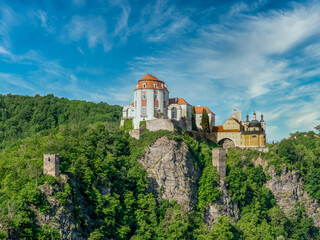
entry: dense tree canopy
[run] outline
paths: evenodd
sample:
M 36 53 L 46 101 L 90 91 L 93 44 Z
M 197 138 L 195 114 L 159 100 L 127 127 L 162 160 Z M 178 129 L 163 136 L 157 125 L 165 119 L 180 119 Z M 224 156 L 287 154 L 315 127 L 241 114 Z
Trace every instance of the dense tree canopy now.
M 279 144 L 272 145 L 269 153 L 232 149 L 228 149 L 226 183 L 228 192 L 233 202 L 238 203 L 241 219 L 236 221 L 222 215 L 213 226 L 207 226 L 204 222 L 204 215 L 209 205 L 216 202 L 221 195 L 217 170 L 212 165 L 212 148 L 219 147 L 215 143 L 192 138 L 182 131 L 172 132 L 165 131 L 151 132 L 146 130 L 138 141 L 129 137 L 128 133 L 118 128 L 122 108 L 102 103 L 92 103 L 58 98 L 51 95 L 30 97 L 10 95 L 0 95 L 0 215 L 0 239 L 61 239 L 59 230 L 48 225 L 41 226 L 37 223 L 34 209 L 44 213 L 50 212 L 51 208 L 39 189 L 46 182 L 53 186 L 58 186 L 61 179 L 43 175 L 42 170 L 42 153 L 59 153 L 61 160 L 61 173 L 69 179 L 76 179 L 77 184 L 67 183 L 60 192 L 55 193 L 53 197 L 63 205 L 71 204 L 73 208 L 72 217 L 88 239 L 241 239 L 318 239 L 318 229 L 314 228 L 312 219 L 307 217 L 303 205 L 297 202 L 296 219 L 289 219 L 276 203 L 272 192 L 264 185 L 269 177 L 261 166 L 255 167 L 252 163 L 252 158 L 260 155 L 276 168 L 278 172 L 285 166 L 298 172 L 305 182 L 305 189 L 311 196 L 320 201 L 320 139 L 316 137 L 314 132 L 292 134 L 291 140 L 284 140 Z M 177 202 L 159 198 L 147 190 L 148 181 L 146 172 L 136 160 L 143 155 L 147 147 L 158 138 L 164 135 L 179 142 L 185 142 L 195 160 L 194 167 L 200 170 L 201 175 L 198 181 L 198 194 L 197 204 L 192 212 L 187 212 Z M 126 122 L 126 130 L 132 128 L 131 122 Z M 101 190 L 107 189 L 108 195 Z

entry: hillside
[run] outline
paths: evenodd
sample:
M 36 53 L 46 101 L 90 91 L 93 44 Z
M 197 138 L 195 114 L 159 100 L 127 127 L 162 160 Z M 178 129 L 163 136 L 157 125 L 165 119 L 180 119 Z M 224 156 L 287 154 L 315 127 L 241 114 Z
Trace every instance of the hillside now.
M 0 95 L 0 102 L 0 184 L 0 239 L 7 239 L 190 239 L 319 239 L 320 197 L 320 140 L 315 133 L 293 133 L 290 139 L 270 146 L 271 151 L 267 153 L 245 150 L 229 149 L 227 160 L 227 176 L 224 183 L 219 183 L 218 172 L 211 162 L 211 154 L 212 148 L 218 147 L 215 143 L 192 139 L 185 132 L 177 131 L 173 133 L 165 131 L 151 132 L 145 131 L 139 140 L 132 139 L 129 134 L 119 129 L 121 108 L 103 103 L 98 104 L 58 98 L 51 95 L 30 97 L 14 95 Z M 61 161 L 60 176 L 56 178 L 42 175 L 42 153 L 59 153 Z

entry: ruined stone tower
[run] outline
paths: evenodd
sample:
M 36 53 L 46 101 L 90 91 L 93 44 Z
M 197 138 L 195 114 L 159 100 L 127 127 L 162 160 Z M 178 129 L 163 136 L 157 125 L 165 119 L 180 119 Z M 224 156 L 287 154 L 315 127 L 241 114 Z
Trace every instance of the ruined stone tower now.
M 55 176 L 53 177 L 59 176 L 59 172 L 60 162 L 59 155 L 57 154 L 44 154 L 43 157 L 43 173 L 48 175 Z
M 226 176 L 226 150 L 221 148 L 214 148 L 212 151 L 212 162 L 213 166 L 216 166 L 219 174 L 220 180 L 225 178 Z

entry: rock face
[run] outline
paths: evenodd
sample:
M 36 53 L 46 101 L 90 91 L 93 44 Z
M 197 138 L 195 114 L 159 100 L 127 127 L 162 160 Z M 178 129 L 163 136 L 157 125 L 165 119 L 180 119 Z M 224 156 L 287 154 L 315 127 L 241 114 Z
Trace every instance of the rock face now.
M 205 213 L 204 218 L 205 222 L 211 227 L 213 223 L 217 221 L 220 216 L 225 216 L 230 217 L 230 220 L 234 223 L 240 217 L 237 203 L 232 203 L 231 199 L 227 191 L 226 187 L 225 182 L 221 180 L 219 190 L 223 191 L 220 197 L 214 204 L 210 205 Z
M 284 168 L 278 177 L 273 166 L 271 166 L 268 171 L 271 178 L 265 185 L 273 192 L 277 203 L 289 218 L 295 218 L 295 211 L 297 208 L 296 203 L 297 201 L 304 205 L 306 213 L 309 217 L 313 218 L 315 227 L 320 227 L 320 206 L 317 201 L 311 198 L 306 191 L 303 190 L 304 182 L 300 179 L 295 171 L 290 171 L 286 168 Z
M 84 235 L 82 230 L 77 225 L 76 220 L 74 214 L 75 210 L 75 206 L 81 206 L 82 212 L 81 214 L 85 217 L 89 215 L 82 211 L 86 209 L 84 201 L 80 195 L 76 199 L 71 199 L 62 205 L 57 198 L 57 194 L 63 190 L 65 184 L 67 183 L 75 185 L 76 182 L 65 175 L 61 175 L 59 179 L 59 184 L 52 186 L 46 183 L 38 188 L 50 206 L 50 212 L 46 213 L 40 212 L 35 206 L 31 206 L 31 208 L 36 215 L 38 225 L 42 226 L 46 224 L 54 228 L 58 228 L 59 232 L 63 239 L 80 239 L 78 240 L 86 239 Z M 90 218 L 85 220 L 90 223 Z
M 159 197 L 170 200 L 175 200 L 180 204 L 184 206 L 186 210 L 192 210 L 197 200 L 197 181 L 200 175 L 199 171 L 195 167 L 195 161 L 190 152 L 187 145 L 183 142 L 182 143 L 170 140 L 166 137 L 161 137 L 154 142 L 151 146 L 149 146 L 145 154 L 139 161 L 147 171 L 149 183 L 149 190 L 158 194 Z

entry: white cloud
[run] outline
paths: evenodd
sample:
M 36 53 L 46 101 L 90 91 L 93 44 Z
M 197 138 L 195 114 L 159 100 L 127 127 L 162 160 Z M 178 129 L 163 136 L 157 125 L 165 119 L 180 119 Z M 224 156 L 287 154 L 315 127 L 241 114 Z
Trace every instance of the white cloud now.
M 41 22 L 41 26 L 45 28 L 49 27 L 47 25 L 47 13 L 41 10 L 38 10 L 35 14 L 40 20 Z
M 298 113 L 302 116 L 296 119 L 297 126 L 302 127 L 303 123 L 312 128 L 320 117 L 320 111 L 312 112 L 308 106 L 312 106 L 316 101 L 311 102 L 307 99 L 300 98 L 301 105 L 297 105 L 293 100 L 299 93 L 290 94 L 297 86 L 306 84 L 308 80 L 300 77 L 313 76 L 319 71 L 308 68 L 307 59 L 299 52 L 300 56 L 296 56 L 299 46 L 310 44 L 310 38 L 317 41 L 313 47 L 306 48 L 305 52 L 309 53 L 318 47 L 319 41 L 317 37 L 320 33 L 320 4 L 314 3 L 310 4 L 294 4 L 291 9 L 268 12 L 254 16 L 250 15 L 245 15 L 235 20 L 231 18 L 220 24 L 207 25 L 199 28 L 197 36 L 193 39 L 172 42 L 171 50 L 163 51 L 154 54 L 137 57 L 129 63 L 133 70 L 133 74 L 149 72 L 156 72 L 161 78 L 169 84 L 170 94 L 174 94 L 185 98 L 193 104 L 205 104 L 216 110 L 217 114 L 229 115 L 236 102 L 245 111 L 259 110 L 266 112 L 265 117 L 274 126 L 284 124 L 284 128 L 280 131 L 282 135 L 291 128 L 293 121 L 285 120 Z M 244 11 L 247 7 L 238 5 L 238 11 Z M 160 23 L 154 23 L 151 19 L 151 26 L 162 23 L 160 18 Z M 278 139 L 280 134 L 269 137 Z M 315 92 L 309 92 L 309 96 L 314 96 Z M 165 11 L 173 12 L 172 7 Z M 287 57 L 291 54 L 297 57 Z M 273 106 L 279 106 L 276 110 Z M 300 64 L 301 60 L 305 64 Z
M 90 48 L 93 48 L 100 44 L 102 45 L 105 51 L 109 51 L 111 47 L 111 43 L 109 41 L 107 33 L 107 26 L 106 22 L 104 18 L 100 16 L 89 16 L 85 17 L 81 16 L 73 16 L 70 22 L 66 25 L 62 34 L 62 39 L 69 42 L 73 41 L 78 42 L 84 38 L 86 39 Z
M 128 25 L 128 21 L 131 11 L 131 7 L 127 0 L 110 0 L 106 6 L 102 7 L 102 9 L 106 9 L 107 13 L 101 14 L 95 15 L 81 16 L 77 15 L 72 17 L 69 23 L 65 25 L 61 34 L 61 39 L 66 42 L 79 42 L 86 38 L 89 48 L 94 48 L 100 45 L 102 45 L 105 52 L 110 51 L 114 44 L 125 43 L 130 32 Z M 115 14 L 115 17 L 111 18 L 104 17 L 107 14 Z M 83 49 L 80 51 L 78 46 L 78 50 L 83 54 Z
M 11 53 L 6 49 L 2 46 L 0 44 L 0 54 L 7 55 L 11 55 Z
M 128 2 L 124 0 L 112 0 L 111 3 L 113 6 L 117 6 L 120 7 L 121 11 L 121 12 L 117 18 L 116 24 L 114 30 L 112 34 L 113 38 L 118 37 L 119 35 L 120 40 L 121 40 L 125 41 L 129 33 L 128 21 L 130 13 L 131 13 L 131 8 Z
M 19 20 L 21 20 L 20 16 L 13 11 L 10 7 L 2 3 L 1 2 L 0 9 L 0 44 L 6 48 L 9 49 L 11 48 L 11 40 L 10 38 L 11 28 L 19 22 Z
M 169 4 L 169 0 L 157 0 L 155 4 L 150 3 L 144 7 L 141 11 L 141 17 L 139 22 L 132 27 L 132 32 L 142 32 L 145 40 L 152 42 L 161 42 L 173 37 L 177 37 L 189 31 L 195 27 L 195 24 L 190 20 L 189 16 L 180 11 L 174 6 Z
M 20 76 L 15 74 L 1 73 L 0 74 L 0 82 L 3 89 L 6 85 L 11 85 L 17 87 L 21 89 L 31 90 L 32 92 L 36 92 L 35 88 L 27 81 Z
M 86 4 L 86 1 L 84 0 L 72 0 L 72 1 L 75 6 L 82 7 Z

